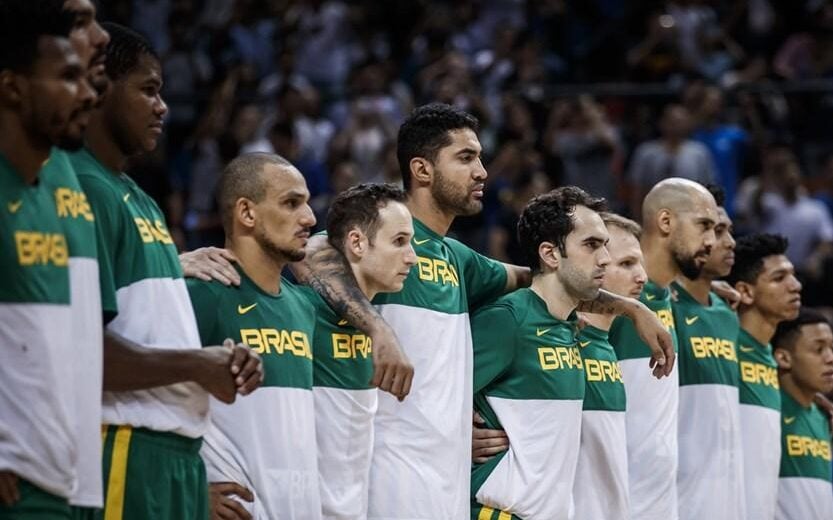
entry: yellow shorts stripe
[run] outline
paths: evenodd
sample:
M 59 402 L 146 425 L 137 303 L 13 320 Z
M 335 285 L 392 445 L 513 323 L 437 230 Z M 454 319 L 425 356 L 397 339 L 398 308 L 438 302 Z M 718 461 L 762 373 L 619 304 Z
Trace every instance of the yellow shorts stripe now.
M 504 511 L 500 511 L 498 516 L 498 520 L 511 520 L 511 514 Z
M 494 509 L 490 507 L 484 506 L 480 509 L 477 520 L 492 520 L 492 515 L 494 511 Z
M 114 438 L 111 462 L 107 488 L 104 520 L 122 520 L 123 514 L 126 483 L 126 474 L 128 458 L 128 452 L 132 430 L 130 426 L 123 425 L 118 427 Z

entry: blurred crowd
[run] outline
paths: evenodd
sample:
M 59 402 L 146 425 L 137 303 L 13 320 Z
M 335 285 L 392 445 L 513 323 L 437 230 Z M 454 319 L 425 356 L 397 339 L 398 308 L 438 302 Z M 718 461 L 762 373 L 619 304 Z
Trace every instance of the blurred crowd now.
M 163 94 L 170 106 L 165 143 L 154 155 L 137 160 L 130 172 L 162 205 L 182 249 L 223 243 L 214 194 L 220 171 L 231 158 L 246 151 L 275 151 L 293 162 L 306 177 L 321 227 L 332 197 L 350 185 L 366 181 L 400 181 L 395 144 L 398 125 L 414 106 L 436 100 L 456 105 L 478 116 L 484 163 L 489 173 L 488 200 L 483 214 L 456 222 L 452 233 L 475 248 L 501 260 L 516 261 L 514 226 L 520 209 L 531 196 L 559 185 L 574 184 L 609 199 L 615 209 L 633 216 L 647 190 L 663 177 L 678 176 L 720 184 L 726 190 L 737 234 L 759 231 L 785 234 L 791 242 L 788 254 L 805 280 L 806 304 L 830 306 L 833 292 L 833 0 L 691 0 L 667 1 L 583 0 L 465 0 L 444 2 L 427 0 L 109 0 L 99 5 L 103 18 L 130 25 L 150 38 L 161 58 L 165 80 Z

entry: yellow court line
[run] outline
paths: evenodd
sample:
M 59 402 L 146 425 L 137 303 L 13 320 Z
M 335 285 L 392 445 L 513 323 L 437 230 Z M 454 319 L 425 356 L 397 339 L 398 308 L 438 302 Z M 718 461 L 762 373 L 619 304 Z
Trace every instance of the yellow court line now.
M 130 426 L 122 425 L 117 428 L 113 444 L 112 456 L 108 481 L 104 520 L 122 520 L 123 514 L 126 483 L 126 474 L 128 458 L 128 452 L 132 430 Z

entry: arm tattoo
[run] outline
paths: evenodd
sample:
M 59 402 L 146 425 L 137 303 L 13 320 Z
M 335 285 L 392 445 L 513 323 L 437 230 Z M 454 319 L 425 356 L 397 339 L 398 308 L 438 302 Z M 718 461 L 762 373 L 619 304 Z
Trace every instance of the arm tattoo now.
M 596 299 L 587 301 L 581 301 L 577 307 L 577 311 L 597 314 L 623 314 L 625 311 L 625 306 L 623 298 L 604 290 L 600 290 Z

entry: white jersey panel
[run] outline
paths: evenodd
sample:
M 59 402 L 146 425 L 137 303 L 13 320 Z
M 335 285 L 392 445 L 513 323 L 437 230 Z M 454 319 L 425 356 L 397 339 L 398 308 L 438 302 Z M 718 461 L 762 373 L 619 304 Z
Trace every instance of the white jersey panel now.
M 777 410 L 754 405 L 740 404 L 741 434 L 744 455 L 743 460 L 744 485 L 746 498 L 746 514 L 748 520 L 772 520 L 775 516 L 775 511 L 781 456 L 781 415 Z
M 830 482 L 821 479 L 796 477 L 781 477 L 778 482 L 778 492 L 775 520 L 830 520 L 833 516 L 833 493 Z
M 570 504 L 577 464 L 581 432 L 582 400 L 524 400 L 500 398 L 487 396 L 488 401 L 510 439 L 510 447 L 477 492 L 476 497 L 478 503 L 501 510 L 511 511 L 525 520 L 568 520 L 570 512 Z
M 83 257 L 70 257 L 69 262 L 73 340 L 73 355 L 65 360 L 72 365 L 74 389 L 71 417 L 73 421 L 79 456 L 77 462 L 78 487 L 70 498 L 71 504 L 83 507 L 103 507 L 102 486 L 101 448 L 103 347 L 101 295 L 100 291 L 98 263 L 96 259 Z
M 10 470 L 48 492 L 67 498 L 72 495 L 77 485 L 77 451 L 75 431 L 72 420 L 73 394 L 73 347 L 71 343 L 71 311 L 67 304 L 38 304 L 0 303 L 0 423 L 0 470 Z
M 403 402 L 386 393 L 379 393 L 379 406 L 375 423 L 375 439 L 370 478 L 369 518 L 376 520 L 398 519 L 417 520 L 460 520 L 468 517 L 470 506 L 471 432 L 473 390 L 472 341 L 468 314 L 448 314 L 427 309 L 396 304 L 380 305 L 381 314 L 395 331 L 414 368 L 414 377 L 411 392 Z
M 630 496 L 630 517 L 634 520 L 676 520 L 678 516 L 678 500 L 676 482 L 678 463 L 678 428 L 679 376 L 676 364 L 670 376 L 657 380 L 652 374 L 648 364 L 649 358 L 619 360 L 627 397 L 626 428 L 629 472 L 628 481 Z
M 575 508 L 574 520 L 627 520 L 629 515 L 628 466 L 627 458 L 625 412 L 610 411 L 586 410 L 582 412 L 581 439 L 578 462 L 573 490 L 573 500 Z
M 313 387 L 318 457 L 318 467 L 323 518 L 327 520 L 359 520 L 367 517 L 369 476 L 373 442 L 373 422 L 378 402 L 376 389 L 353 390 L 325 387 Z
M 679 470 L 677 481 L 679 500 L 679 516 L 681 520 L 744 520 L 743 456 L 741 443 L 739 394 L 737 387 L 715 384 L 698 384 L 680 387 L 679 428 Z
M 314 402 L 312 390 L 282 387 L 263 387 L 247 396 L 238 396 L 234 404 L 228 405 L 211 398 L 211 422 L 200 453 L 205 463 L 209 482 L 237 482 L 249 488 L 254 493 L 254 501 L 251 505 L 241 501 L 255 520 L 319 520 L 321 514 L 315 434 Z
M 147 278 L 117 290 L 118 316 L 106 326 L 111 331 L 143 346 L 152 348 L 181 349 L 202 348 L 194 314 L 186 287 L 183 279 L 163 278 Z M 103 423 L 108 424 L 124 424 L 196 438 L 203 436 L 207 425 L 208 393 L 195 383 L 180 383 L 146 390 L 123 392 L 105 392 L 103 402 Z

